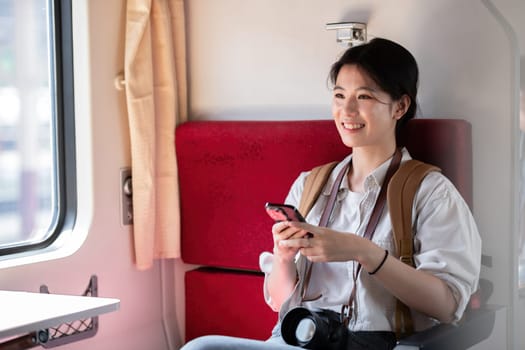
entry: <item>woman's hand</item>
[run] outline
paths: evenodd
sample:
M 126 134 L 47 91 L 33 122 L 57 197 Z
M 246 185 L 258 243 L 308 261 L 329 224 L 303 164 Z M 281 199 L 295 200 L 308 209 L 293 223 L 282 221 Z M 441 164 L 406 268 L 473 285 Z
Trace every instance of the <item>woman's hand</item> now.
M 291 233 L 286 239 L 281 239 L 277 242 L 273 241 L 277 245 L 279 245 L 281 250 L 287 250 L 296 252 L 300 250 L 301 254 L 314 262 L 341 261 L 358 260 L 360 256 L 365 254 L 367 247 L 371 242 L 357 235 L 339 232 L 337 231 L 300 222 L 284 222 L 279 226 L 284 227 L 281 232 Z
M 285 261 L 289 261 L 293 260 L 297 253 L 299 249 L 298 247 L 289 247 L 280 243 L 289 239 L 295 239 L 303 237 L 306 233 L 302 229 L 291 226 L 288 222 L 277 222 L 272 227 L 272 232 L 274 243 L 274 255 Z
M 267 276 L 267 289 L 271 299 L 272 309 L 279 311 L 284 301 L 290 296 L 294 289 L 297 282 L 297 274 L 295 262 L 295 257 L 300 248 L 296 247 L 287 247 L 281 243 L 290 240 L 299 239 L 306 234 L 302 229 L 294 227 L 285 222 L 279 222 L 272 225 L 272 232 L 274 243 L 274 255 L 271 273 Z

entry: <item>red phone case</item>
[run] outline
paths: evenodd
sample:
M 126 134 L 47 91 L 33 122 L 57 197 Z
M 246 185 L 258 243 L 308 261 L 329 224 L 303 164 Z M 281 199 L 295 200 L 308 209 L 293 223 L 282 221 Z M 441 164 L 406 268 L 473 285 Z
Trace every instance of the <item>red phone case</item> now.
M 296 221 L 305 222 L 305 220 L 299 212 L 294 206 L 286 204 L 266 203 L 265 207 L 268 214 L 273 220 L 278 221 Z

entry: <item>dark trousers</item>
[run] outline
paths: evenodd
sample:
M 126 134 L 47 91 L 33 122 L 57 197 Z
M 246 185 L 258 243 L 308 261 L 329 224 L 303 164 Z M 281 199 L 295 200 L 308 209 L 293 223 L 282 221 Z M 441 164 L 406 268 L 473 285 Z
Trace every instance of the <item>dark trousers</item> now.
M 389 350 L 393 349 L 396 345 L 396 338 L 395 333 L 391 332 L 383 331 L 361 331 L 351 332 L 349 331 L 348 341 L 346 349 L 349 350 L 363 350 L 367 349 L 380 350 Z

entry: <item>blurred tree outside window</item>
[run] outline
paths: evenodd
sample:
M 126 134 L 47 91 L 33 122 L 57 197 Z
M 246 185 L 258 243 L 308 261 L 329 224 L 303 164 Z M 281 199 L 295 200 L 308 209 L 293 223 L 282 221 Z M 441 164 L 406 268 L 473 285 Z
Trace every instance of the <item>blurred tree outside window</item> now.
M 53 38 L 53 23 L 51 1 L 43 0 L 0 0 L 0 248 L 18 246 L 42 242 L 51 235 L 57 219 L 56 153 L 55 120 L 56 116 Z

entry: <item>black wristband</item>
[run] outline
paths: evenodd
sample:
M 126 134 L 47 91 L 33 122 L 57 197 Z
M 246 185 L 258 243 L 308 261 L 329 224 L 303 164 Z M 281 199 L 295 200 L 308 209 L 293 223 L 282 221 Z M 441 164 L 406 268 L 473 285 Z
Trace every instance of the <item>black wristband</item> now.
M 375 268 L 372 272 L 368 272 L 369 275 L 373 275 L 379 271 L 384 264 L 387 259 L 387 258 L 389 254 L 388 250 L 385 249 L 385 254 L 382 260 L 379 265 L 378 265 L 376 269 Z

